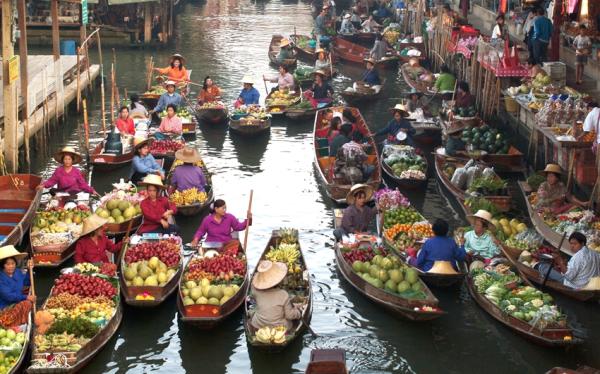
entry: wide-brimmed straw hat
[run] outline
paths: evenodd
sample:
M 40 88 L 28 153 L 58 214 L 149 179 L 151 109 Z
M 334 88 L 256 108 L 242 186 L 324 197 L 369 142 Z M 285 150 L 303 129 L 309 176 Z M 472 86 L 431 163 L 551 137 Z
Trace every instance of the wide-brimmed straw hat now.
M 185 163 L 195 163 L 202 160 L 198 152 L 195 148 L 188 147 L 184 147 L 184 148 L 179 150 L 175 152 L 175 155 L 176 159 L 180 160 Z
M 428 272 L 429 273 L 444 274 L 455 274 L 459 273 L 457 272 L 449 261 L 434 261 L 434 263 L 432 267 Z
M 286 264 L 279 262 L 273 262 L 268 260 L 264 260 L 259 263 L 256 272 L 252 280 L 253 287 L 259 290 L 263 290 L 271 288 L 279 284 L 285 277 L 288 271 Z
M 135 150 L 137 150 L 144 146 L 145 145 L 150 145 L 153 141 L 153 139 L 151 138 L 147 138 L 135 137 L 133 143 Z
M 562 169 L 559 165 L 555 164 L 547 164 L 544 170 L 542 171 L 545 173 L 551 173 L 562 174 Z
M 311 75 L 321 75 L 324 79 L 327 76 L 325 72 L 324 71 L 319 69 L 320 70 L 316 70 L 312 72 L 311 71 Z
M 326 53 L 326 51 L 322 48 L 318 48 L 315 50 L 315 54 L 324 53 Z
M 164 189 L 167 187 L 164 185 L 160 176 L 155 174 L 149 174 L 138 184 L 141 186 L 147 186 L 152 185 L 158 187 L 156 188 Z
M 108 221 L 107 219 L 103 218 L 96 214 L 93 214 L 88 217 L 84 219 L 81 234 L 82 237 L 92 232 L 105 225 Z
M 81 162 L 82 161 L 82 157 L 74 148 L 70 146 L 66 146 L 57 152 L 54 156 L 55 161 L 62 164 L 64 155 L 70 155 L 73 159 L 73 164 L 77 164 Z
M 280 47 L 284 47 L 290 45 L 290 41 L 287 39 L 285 38 L 280 41 Z
M 165 87 L 168 87 L 170 85 L 176 87 L 177 85 L 177 83 L 176 82 L 171 80 L 167 80 L 164 84 Z
M 177 53 L 176 53 L 171 56 L 170 61 L 171 62 L 176 59 L 179 59 L 183 65 L 184 63 L 185 65 L 185 58 L 181 55 Z
M 475 214 L 467 216 L 468 219 L 472 226 L 473 224 L 474 226 L 474 220 L 477 218 L 484 220 L 488 225 L 489 226 L 495 229 L 496 225 L 492 222 L 492 218 L 493 218 L 491 213 L 485 210 L 478 210 Z
M 5 245 L 7 246 L 0 247 L 0 260 L 11 258 L 15 257 L 17 260 L 22 258 L 27 257 L 27 253 L 22 253 L 17 250 L 13 245 Z
M 376 61 L 372 58 L 371 57 L 364 59 L 365 64 L 366 63 L 370 63 L 374 65 L 376 64 Z
M 363 191 L 365 194 L 365 200 L 368 201 L 372 198 L 373 194 L 373 190 L 372 187 L 366 184 L 356 184 L 351 187 L 351 188 L 349 192 L 346 197 L 346 201 L 349 205 L 353 204 L 355 200 L 355 196 L 358 192 Z
M 349 13 L 347 13 L 344 15 L 344 19 L 348 19 L 352 17 L 351 16 Z
M 403 117 L 407 117 L 411 115 L 405 105 L 401 104 L 396 104 L 394 107 L 389 109 L 392 113 L 399 111 Z
M 454 122 L 446 131 L 446 132 L 448 135 L 452 135 L 460 132 L 464 130 L 465 126 L 462 122 Z
M 252 77 L 248 75 L 245 75 L 242 79 L 242 83 L 245 84 L 249 84 L 253 85 L 255 83 Z

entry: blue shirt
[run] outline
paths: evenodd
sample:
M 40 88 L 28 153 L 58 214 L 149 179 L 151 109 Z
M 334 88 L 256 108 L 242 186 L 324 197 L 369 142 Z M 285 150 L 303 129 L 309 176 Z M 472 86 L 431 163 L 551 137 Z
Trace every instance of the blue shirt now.
M 400 129 L 406 129 L 409 137 L 415 134 L 416 130 L 412 126 L 410 122 L 402 118 L 399 122 L 393 119 L 388 122 L 386 127 L 380 130 L 375 134 L 378 136 L 385 135 L 396 136 Z
M 379 76 L 376 70 L 375 69 L 371 69 L 366 71 L 365 72 L 361 80 L 368 84 L 372 86 L 375 85 L 380 85 L 381 83 Z
M 243 100 L 245 105 L 259 104 L 260 93 L 259 92 L 256 88 L 253 87 L 248 90 L 244 89 L 240 92 L 239 97 Z
M 394 0 L 392 4 L 394 8 L 398 9 L 402 9 L 406 8 L 406 6 L 403 0 Z
M 27 273 L 23 274 L 22 270 L 17 268 L 11 277 L 7 275 L 4 271 L 0 271 L 0 309 L 3 309 L 9 306 L 20 302 L 26 300 L 27 296 L 23 294 L 23 288 L 30 285 L 30 280 Z
M 455 267 L 455 262 L 460 261 L 465 261 L 466 253 L 464 249 L 459 247 L 452 238 L 448 237 L 435 236 L 426 240 L 426 241 L 417 255 L 417 266 L 424 271 L 429 271 L 432 267 L 435 261 L 447 261 L 452 262 Z
M 553 28 L 552 22 L 546 17 L 542 16 L 538 16 L 533 23 L 533 28 L 534 30 L 533 35 L 533 39 L 541 41 L 547 43 L 549 42 L 552 34 Z
M 154 109 L 155 112 L 160 112 L 164 110 L 168 105 L 174 105 L 179 109 L 183 104 L 183 99 L 181 95 L 175 92 L 171 96 L 168 92 L 161 95 L 157 104 L 155 108 Z
M 154 172 L 159 171 L 163 172 L 163 170 L 151 154 L 149 154 L 143 158 L 138 155 L 134 156 L 132 162 L 132 169 L 130 177 L 135 173 L 139 173 L 146 174 Z

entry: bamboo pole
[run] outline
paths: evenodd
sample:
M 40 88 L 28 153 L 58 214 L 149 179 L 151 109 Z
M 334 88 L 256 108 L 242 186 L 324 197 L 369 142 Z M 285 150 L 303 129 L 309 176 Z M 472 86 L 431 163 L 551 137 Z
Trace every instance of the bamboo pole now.
M 101 86 L 101 107 L 102 131 L 106 134 L 106 115 L 105 110 L 106 112 L 105 105 L 106 107 L 105 98 L 104 75 L 103 66 L 101 43 L 100 33 L 98 31 L 97 36 L 98 49 L 100 66 Z
M 76 105 L 77 111 L 79 114 L 80 110 L 81 92 L 80 83 L 80 48 L 78 48 L 77 51 L 77 71 L 76 80 L 77 90 Z
M 115 121 L 114 112 L 115 96 L 115 92 L 114 71 L 114 66 L 115 65 L 111 64 L 111 87 L 110 108 L 110 115 L 111 123 L 114 127 Z
M 245 252 L 247 247 L 247 242 L 249 233 L 250 219 L 251 210 L 253 198 L 253 190 L 250 190 L 250 194 L 248 208 L 247 216 L 247 220 L 245 232 L 243 248 Z
M 32 296 L 36 296 L 35 289 L 35 283 L 33 271 L 33 265 L 32 260 L 29 260 L 27 264 L 28 268 L 29 275 L 30 281 L 30 293 Z M 35 316 L 37 307 L 36 302 L 32 302 L 33 315 L 34 313 Z

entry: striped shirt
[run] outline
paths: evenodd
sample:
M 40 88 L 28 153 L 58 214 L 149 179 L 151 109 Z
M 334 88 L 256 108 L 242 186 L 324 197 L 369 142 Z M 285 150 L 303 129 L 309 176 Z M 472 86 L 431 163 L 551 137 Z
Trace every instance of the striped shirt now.
M 564 285 L 572 288 L 579 289 L 585 287 L 591 278 L 600 276 L 600 253 L 589 249 L 585 246 L 572 256 L 567 265 L 567 271 L 564 275 Z

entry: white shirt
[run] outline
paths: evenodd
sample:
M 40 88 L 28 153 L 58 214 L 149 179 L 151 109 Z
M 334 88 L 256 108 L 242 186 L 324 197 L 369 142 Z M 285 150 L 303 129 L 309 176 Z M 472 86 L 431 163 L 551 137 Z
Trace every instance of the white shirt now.
M 587 115 L 583 125 L 583 131 L 590 132 L 595 131 L 597 137 L 596 142 L 600 144 L 600 133 L 599 129 L 600 125 L 600 108 L 596 107 Z
M 591 45 L 591 41 L 589 37 L 587 36 L 583 36 L 579 35 L 573 40 L 573 45 L 576 50 L 589 48 Z
M 491 39 L 501 39 L 502 37 L 502 30 L 498 24 L 496 24 L 493 30 L 491 37 Z

